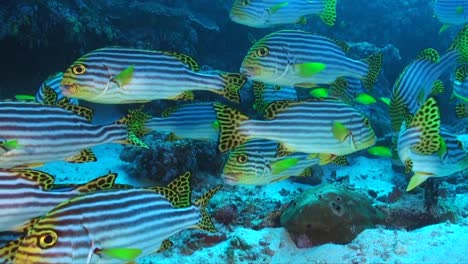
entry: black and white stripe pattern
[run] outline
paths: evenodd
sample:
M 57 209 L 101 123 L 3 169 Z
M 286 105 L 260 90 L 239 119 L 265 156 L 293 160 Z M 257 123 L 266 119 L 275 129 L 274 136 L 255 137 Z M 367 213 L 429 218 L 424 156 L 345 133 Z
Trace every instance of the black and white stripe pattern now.
M 57 95 L 57 102 L 61 100 L 64 97 L 60 88 L 61 83 L 63 76 L 63 72 L 59 72 L 55 74 L 48 77 L 42 84 L 37 92 L 35 97 L 37 102 L 41 104 L 45 104 L 45 100 L 44 95 L 45 97 L 44 91 L 46 87 L 50 87 Z M 78 105 L 78 99 L 74 98 L 69 98 L 69 103 L 74 105 Z
M 338 155 L 346 155 L 374 145 L 376 138 L 373 130 L 369 123 L 368 119 L 352 107 L 347 104 L 337 100 L 323 100 L 307 102 L 292 103 L 285 110 L 280 112 L 271 120 L 248 120 L 242 123 L 239 132 L 249 138 L 257 138 L 268 139 L 283 143 L 293 152 L 316 153 L 324 153 Z M 349 135 L 345 141 L 341 142 L 335 137 L 332 131 L 334 122 L 341 123 L 349 131 Z
M 298 176 L 306 169 L 312 166 L 319 164 L 318 158 L 309 158 L 310 154 L 302 153 L 293 153 L 284 157 L 276 157 L 278 143 L 273 141 L 261 139 L 254 139 L 248 141 L 230 152 L 228 159 L 223 169 L 223 176 L 225 183 L 234 185 L 237 184 L 260 185 L 268 184 L 292 176 Z M 279 162 L 286 159 L 297 159 L 297 164 L 278 173 L 273 173 L 271 166 L 274 162 Z
M 242 63 L 240 72 L 248 76 L 253 80 L 273 84 L 288 86 L 303 84 L 328 84 L 333 82 L 337 77 L 351 77 L 359 79 L 365 78 L 369 70 L 368 64 L 362 61 L 353 60 L 345 55 L 344 51 L 331 40 L 325 37 L 308 33 L 303 31 L 291 30 L 282 30 L 266 36 L 257 42 L 249 51 Z M 310 77 L 304 77 L 299 74 L 298 65 L 304 63 L 321 63 L 325 65 L 324 70 Z M 268 51 L 268 55 L 262 57 L 257 55 L 257 50 L 266 48 Z
M 319 14 L 325 9 L 325 0 L 297 0 L 293 1 L 275 0 L 253 0 L 249 1 L 241 0 L 236 0 L 230 12 L 230 16 L 231 20 L 237 23 L 258 28 L 265 28 L 283 24 L 291 24 L 299 22 L 300 18 L 303 16 L 314 14 Z M 270 10 L 274 7 L 286 3 L 288 3 L 275 12 Z M 247 5 L 243 4 L 248 1 Z
M 73 63 L 65 73 L 62 82 L 62 89 L 65 95 L 98 103 L 115 104 L 135 102 L 145 102 L 158 99 L 175 99 L 184 92 L 194 90 L 207 90 L 220 93 L 226 86 L 222 77 L 218 74 L 207 74 L 192 71 L 189 67 L 173 56 L 165 53 L 156 51 L 111 47 L 95 50 L 85 55 Z M 121 87 L 111 79 L 130 67 L 134 67 L 133 73 L 128 83 Z M 83 74 L 77 75 L 72 72 L 73 67 L 81 64 L 87 69 Z M 74 91 L 74 86 L 78 87 L 78 91 Z
M 0 149 L 0 168 L 8 168 L 30 164 L 40 164 L 56 160 L 63 160 L 72 156 L 85 149 L 105 143 L 122 141 L 126 139 L 128 135 L 127 130 L 125 125 L 110 124 L 111 125 L 94 125 L 89 123 L 86 119 L 66 110 L 56 106 L 41 105 L 35 103 L 13 102 L 0 102 L 0 139 L 3 141 L 11 141 L 16 140 L 19 146 L 12 149 Z
M 444 24 L 451 25 L 459 25 L 464 24 L 468 22 L 468 2 L 465 0 L 435 0 L 434 7 L 434 13 L 438 20 Z
M 198 103 L 194 104 L 184 105 L 177 108 L 166 117 L 153 117 L 146 122 L 145 127 L 155 131 L 173 133 L 178 137 L 182 138 L 201 139 L 217 141 L 218 137 L 218 132 L 219 130 L 216 124 L 217 116 L 212 103 Z
M 134 248 L 142 250 L 141 256 L 153 253 L 160 247 L 162 241 L 184 229 L 194 227 L 200 221 L 201 217 L 199 208 L 192 206 L 184 208 L 174 208 L 166 198 L 153 191 L 144 189 L 129 189 L 127 190 L 114 190 L 94 192 L 76 197 L 59 205 L 44 217 L 31 229 L 18 250 L 15 259 L 20 263 L 87 263 L 88 256 L 92 255 L 90 263 L 95 263 L 106 256 L 93 251 L 97 249 Z M 47 249 L 40 249 L 35 241 L 41 234 L 51 230 L 56 233 L 58 237 L 57 244 Z M 111 261 L 120 261 L 115 258 Z

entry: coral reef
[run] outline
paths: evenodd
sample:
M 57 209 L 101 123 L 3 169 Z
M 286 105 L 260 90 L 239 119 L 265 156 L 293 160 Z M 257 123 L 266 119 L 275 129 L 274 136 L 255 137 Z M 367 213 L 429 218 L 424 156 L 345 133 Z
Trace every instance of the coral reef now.
M 378 224 L 383 223 L 384 215 L 381 211 L 373 207 L 370 200 L 366 197 L 358 193 L 341 186 L 331 185 L 320 185 L 304 192 L 296 198 L 281 216 L 281 225 L 287 229 L 298 247 L 308 247 L 331 242 L 341 244 L 349 243 L 361 232 L 366 228 L 370 228 Z

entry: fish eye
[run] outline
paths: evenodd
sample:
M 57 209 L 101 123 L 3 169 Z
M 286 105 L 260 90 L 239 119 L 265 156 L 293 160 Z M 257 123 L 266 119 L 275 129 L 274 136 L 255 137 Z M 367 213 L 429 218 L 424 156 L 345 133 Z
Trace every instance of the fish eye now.
M 250 4 L 250 0 L 243 0 L 242 2 L 241 0 L 241 5 L 246 6 Z
M 256 55 L 260 57 L 264 57 L 268 55 L 269 53 L 269 49 L 265 47 L 262 47 L 256 50 Z
M 247 155 L 243 154 L 239 154 L 236 158 L 237 162 L 242 164 L 248 161 L 248 159 Z
M 86 71 L 86 67 L 82 64 L 78 64 L 72 67 L 72 73 L 78 75 L 84 74 Z
M 38 245 L 40 248 L 45 249 L 52 247 L 55 245 L 58 239 L 58 238 L 57 234 L 53 231 L 46 231 L 45 233 L 41 234 L 39 238 Z

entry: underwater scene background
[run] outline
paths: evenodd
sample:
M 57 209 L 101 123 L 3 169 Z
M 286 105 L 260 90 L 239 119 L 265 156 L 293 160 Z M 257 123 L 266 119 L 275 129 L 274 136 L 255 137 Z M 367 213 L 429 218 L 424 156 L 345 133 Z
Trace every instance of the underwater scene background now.
M 336 0 L 211 0 L 107 1 L 69 0 L 61 1 L 5 0 L 0 3 L 0 48 L 1 52 L 0 107 L 0 257 L 1 263 L 303 263 L 467 263 L 468 233 L 468 0 L 349 1 Z

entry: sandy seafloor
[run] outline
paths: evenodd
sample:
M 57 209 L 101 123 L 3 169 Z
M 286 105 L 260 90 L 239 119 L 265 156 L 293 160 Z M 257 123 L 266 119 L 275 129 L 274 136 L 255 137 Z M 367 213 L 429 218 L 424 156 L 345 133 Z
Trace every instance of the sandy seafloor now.
M 449 223 L 442 223 L 421 228 L 409 232 L 405 230 L 388 230 L 381 227 L 363 231 L 352 243 L 344 245 L 327 244 L 310 248 L 297 248 L 284 228 L 265 228 L 258 231 L 237 226 L 228 229 L 220 224 L 216 224 L 217 228 L 223 230 L 229 238 L 224 241 L 211 247 L 206 247 L 195 251 L 189 255 L 184 250 L 185 245 L 177 238 L 191 235 L 191 230 L 181 232 L 171 238 L 175 245 L 168 251 L 138 259 L 136 263 L 468 263 L 468 218 L 463 218 L 455 224 Z M 125 162 L 121 161 L 119 156 L 124 146 L 116 144 L 107 144 L 93 148 L 99 161 L 94 163 L 78 164 L 71 164 L 63 162 L 53 162 L 37 169 L 45 171 L 56 176 L 56 183 L 71 182 L 85 182 L 110 171 L 119 173 L 117 182 L 131 184 L 137 186 L 143 186 L 148 184 L 131 179 L 125 170 Z M 351 181 L 354 185 L 375 185 L 383 191 L 390 189 L 386 178 L 391 177 L 388 163 L 383 159 L 368 159 L 364 157 L 357 157 L 353 166 L 343 168 L 337 171 L 337 176 L 346 174 L 350 175 Z M 282 200 L 286 198 L 278 193 L 281 189 L 296 191 L 299 186 L 303 189 L 311 186 L 285 181 L 262 187 L 262 192 L 255 192 L 260 196 L 267 195 L 274 199 Z M 232 256 L 228 259 L 227 254 L 231 245 L 229 237 L 241 237 L 249 246 L 248 250 L 235 250 Z M 368 173 L 362 169 L 367 168 L 375 175 L 380 175 L 380 179 L 362 179 L 352 176 Z M 210 202 L 221 202 L 223 196 L 234 195 L 222 189 Z M 463 201 L 460 210 L 468 210 L 466 194 L 461 197 Z M 235 188 L 240 192 L 250 187 Z M 361 166 L 364 162 L 368 166 Z

